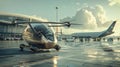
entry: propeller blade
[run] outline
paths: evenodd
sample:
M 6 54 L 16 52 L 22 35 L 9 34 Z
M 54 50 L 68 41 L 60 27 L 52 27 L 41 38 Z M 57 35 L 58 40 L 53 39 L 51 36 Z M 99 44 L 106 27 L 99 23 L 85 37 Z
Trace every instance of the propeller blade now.
M 65 26 L 70 27 L 72 25 L 81 25 L 83 24 L 72 23 L 68 22 L 64 22 Z
M 75 23 L 71 23 L 71 25 L 83 25 L 81 24 Z
M 48 27 L 62 27 L 66 25 L 64 25 L 48 25 Z
M 17 21 L 16 25 L 17 24 L 21 24 L 32 23 L 38 23 L 51 24 L 63 24 L 65 23 L 57 22 L 38 22 L 30 21 L 32 22 L 24 21 Z

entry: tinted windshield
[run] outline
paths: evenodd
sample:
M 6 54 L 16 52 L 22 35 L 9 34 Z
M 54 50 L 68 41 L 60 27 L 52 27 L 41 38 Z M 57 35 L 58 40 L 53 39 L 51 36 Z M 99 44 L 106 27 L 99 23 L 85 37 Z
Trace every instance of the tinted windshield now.
M 46 38 L 53 41 L 54 39 L 54 35 L 52 30 L 50 29 L 52 28 L 48 28 L 50 27 L 43 25 L 45 24 L 37 24 L 39 25 L 35 25 L 34 28 L 37 32 L 41 32 Z

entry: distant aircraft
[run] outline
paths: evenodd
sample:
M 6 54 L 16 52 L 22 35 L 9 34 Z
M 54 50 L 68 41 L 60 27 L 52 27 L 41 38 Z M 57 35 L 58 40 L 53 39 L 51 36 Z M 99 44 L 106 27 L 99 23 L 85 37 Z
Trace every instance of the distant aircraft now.
M 108 29 L 100 32 L 87 32 L 75 33 L 72 34 L 73 37 L 86 38 L 100 38 L 114 33 L 113 30 L 114 27 L 116 23 L 116 21 L 114 21 L 109 27 Z

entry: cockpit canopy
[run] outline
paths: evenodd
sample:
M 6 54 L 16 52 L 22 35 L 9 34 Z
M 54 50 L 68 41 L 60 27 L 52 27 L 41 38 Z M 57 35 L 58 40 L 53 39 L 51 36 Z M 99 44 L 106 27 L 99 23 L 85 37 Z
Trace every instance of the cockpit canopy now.
M 53 30 L 44 24 L 36 24 L 38 25 L 33 25 L 33 27 L 37 32 L 41 32 L 42 34 L 43 35 L 48 39 L 52 41 L 54 41 L 54 35 Z

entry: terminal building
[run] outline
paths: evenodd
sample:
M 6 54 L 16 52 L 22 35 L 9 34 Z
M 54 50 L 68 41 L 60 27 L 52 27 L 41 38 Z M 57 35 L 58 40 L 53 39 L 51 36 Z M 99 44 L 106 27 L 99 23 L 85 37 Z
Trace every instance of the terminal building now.
M 15 24 L 15 21 L 17 23 L 17 21 L 21 22 L 19 21 L 23 22 L 22 21 L 28 22 L 33 21 L 37 22 L 35 21 L 40 22 L 41 20 L 39 18 L 27 16 L 25 15 L 14 14 L 4 13 L 0 13 L 0 40 L 11 40 L 22 39 L 22 33 L 25 28 L 27 25 L 27 24 Z
M 0 22 L 0 40 L 7 40 L 18 39 L 22 39 L 22 30 L 24 27 L 19 25 L 9 24 L 4 23 Z

